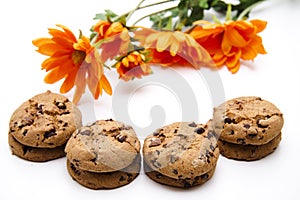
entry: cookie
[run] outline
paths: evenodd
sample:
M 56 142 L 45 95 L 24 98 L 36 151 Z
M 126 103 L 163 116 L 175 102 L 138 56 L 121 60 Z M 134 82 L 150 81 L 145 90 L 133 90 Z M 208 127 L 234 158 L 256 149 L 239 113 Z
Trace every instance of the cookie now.
M 220 136 L 218 144 L 219 144 L 221 154 L 229 158 L 240 160 L 258 160 L 268 155 L 274 151 L 281 141 L 281 131 L 284 122 L 283 115 L 275 105 L 268 101 L 264 100 L 259 97 L 249 96 L 251 97 L 241 97 L 232 99 L 227 101 L 214 109 L 213 121 L 214 131 Z
M 131 164 L 125 168 L 118 171 L 110 172 L 98 173 L 86 171 L 82 170 L 75 165 L 77 164 L 74 164 L 68 160 L 67 161 L 67 169 L 72 178 L 79 183 L 84 186 L 91 189 L 111 189 L 120 187 L 128 184 L 132 182 L 138 175 L 140 170 L 141 164 L 141 157 L 142 156 L 138 155 L 137 156 Z
M 157 130 L 152 134 L 145 138 L 143 148 L 143 153 L 144 161 L 152 170 L 162 174 L 163 175 L 173 179 L 194 180 L 212 170 L 216 165 L 219 155 L 219 150 L 217 146 L 217 136 L 210 128 L 210 123 L 203 125 L 194 123 L 182 122 L 177 122 L 163 127 Z
M 54 148 L 59 147 L 65 144 L 76 129 L 81 126 L 81 114 L 78 108 L 64 96 L 49 91 L 37 95 L 25 102 L 12 114 L 9 125 L 9 133 L 20 143 L 26 146 L 45 148 Z
M 10 133 L 9 136 L 8 142 L 12 152 L 15 155 L 26 160 L 37 162 L 43 162 L 59 158 L 65 156 L 65 152 L 64 151 L 65 145 L 53 148 L 39 148 L 27 146 L 22 144 L 15 140 L 13 136 Z
M 67 158 L 80 169 L 93 172 L 110 172 L 120 170 L 129 166 L 140 152 L 140 143 L 132 127 L 110 119 L 111 120 L 99 120 L 92 124 L 87 126 L 84 126 L 75 131 L 66 146 L 65 150 Z
M 189 178 L 187 178 L 183 179 L 179 177 L 178 179 L 172 178 L 164 175 L 159 172 L 155 171 L 152 169 L 144 162 L 144 169 L 147 176 L 154 181 L 161 184 L 175 187 L 184 188 L 189 188 L 195 186 L 200 185 L 208 181 L 213 175 L 215 171 L 215 167 L 207 172 L 199 176 L 194 177 L 193 179 Z
M 218 142 L 219 150 L 220 148 L 220 153 L 224 156 L 228 158 L 239 160 L 244 160 L 248 161 L 257 160 L 261 159 L 275 151 L 281 140 L 281 133 L 269 142 L 265 144 L 261 145 L 246 145 L 240 146 L 242 145 L 227 142 L 220 140 Z
M 245 144 L 258 145 L 265 144 L 269 142 L 273 139 L 280 133 L 283 126 L 283 115 L 277 107 L 271 103 L 258 97 L 240 97 L 228 101 L 219 106 L 215 108 L 214 113 L 213 122 L 214 120 L 215 131 L 220 137 L 221 140 L 231 143 L 238 144 L 247 145 Z

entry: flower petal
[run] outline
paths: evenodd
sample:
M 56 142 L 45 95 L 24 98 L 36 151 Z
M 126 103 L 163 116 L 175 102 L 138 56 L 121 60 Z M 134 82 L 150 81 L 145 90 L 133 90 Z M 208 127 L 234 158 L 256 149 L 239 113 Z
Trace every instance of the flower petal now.
M 61 94 L 62 93 L 66 93 L 72 89 L 74 85 L 75 81 L 78 71 L 79 70 L 74 70 L 68 74 L 63 83 L 60 89 Z
M 172 42 L 172 38 L 169 33 L 165 32 L 167 33 L 162 34 L 158 34 L 156 35 L 160 37 L 156 38 L 157 42 L 156 44 L 156 48 L 158 52 L 161 52 L 165 50 L 170 46 L 173 41 Z
M 230 26 L 225 29 L 224 37 L 226 37 L 228 41 L 232 46 L 239 47 L 243 47 L 248 44 L 247 43 L 247 42 L 239 32 L 233 27 Z
M 250 20 L 250 21 L 253 25 L 257 27 L 257 33 L 261 32 L 265 29 L 267 25 L 267 21 L 260 20 L 254 19 L 256 20 Z

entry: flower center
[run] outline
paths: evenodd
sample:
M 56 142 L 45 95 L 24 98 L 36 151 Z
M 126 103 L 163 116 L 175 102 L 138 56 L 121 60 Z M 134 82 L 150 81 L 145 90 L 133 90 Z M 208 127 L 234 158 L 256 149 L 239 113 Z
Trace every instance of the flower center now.
M 76 50 L 72 53 L 72 59 L 75 64 L 80 64 L 85 60 L 86 54 L 84 51 Z

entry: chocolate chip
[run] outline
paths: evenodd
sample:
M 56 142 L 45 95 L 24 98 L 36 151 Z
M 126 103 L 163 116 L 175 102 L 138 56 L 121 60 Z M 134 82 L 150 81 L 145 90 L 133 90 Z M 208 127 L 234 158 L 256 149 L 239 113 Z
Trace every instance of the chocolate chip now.
M 155 160 L 152 160 L 151 162 L 154 167 L 159 168 L 161 167 L 161 164 Z
M 174 168 L 172 172 L 176 175 L 178 174 L 178 171 L 175 169 Z
M 183 184 L 184 188 L 188 188 L 192 186 L 190 183 L 185 180 L 184 180 Z
M 126 180 L 122 175 L 119 180 L 121 182 Z
M 23 148 L 23 155 L 24 155 L 29 151 L 30 147 L 24 145 Z
M 233 122 L 234 121 L 230 118 L 225 118 L 224 121 L 224 123 L 229 124 Z
M 231 130 L 229 134 L 232 135 L 235 133 L 234 130 Z
M 26 136 L 26 135 L 28 132 L 28 130 L 24 130 L 22 134 L 24 135 L 22 136 Z
M 158 146 L 161 144 L 161 139 L 159 138 L 152 138 L 150 141 L 149 147 L 153 147 Z
M 174 155 L 171 155 L 170 158 L 170 162 L 173 163 L 177 161 L 178 159 L 178 157 Z
M 214 138 L 218 138 L 218 136 L 216 132 L 210 130 L 207 135 L 208 140 L 209 139 Z
M 187 125 L 191 127 L 196 127 L 198 125 L 194 122 L 191 123 Z
M 178 129 L 176 129 L 175 128 L 174 133 L 177 133 L 178 131 Z
M 262 121 L 265 121 L 263 120 L 261 121 L 261 119 L 257 120 L 257 124 L 259 128 L 267 128 L 270 125 L 264 123 L 264 124 L 262 124 L 263 122 Z M 264 125 L 265 124 L 265 125 Z
M 156 178 L 159 179 L 163 176 L 161 173 L 156 173 Z
M 78 169 L 77 171 L 77 169 L 73 163 L 71 163 L 70 167 L 74 172 L 75 174 L 79 176 L 81 173 Z
M 200 176 L 202 180 L 203 179 L 208 179 L 209 177 L 210 176 L 206 173 L 204 174 L 203 174 Z
M 249 134 L 245 137 L 252 139 L 256 137 L 258 135 L 256 133 L 252 133 L 250 134 Z
M 128 179 L 127 178 L 128 182 L 129 182 L 133 180 L 133 175 L 129 173 L 126 174 Z
M 70 114 L 70 111 L 66 111 L 60 114 L 64 115 Z
M 237 138 L 237 143 L 240 144 L 244 145 L 245 143 L 245 139 L 239 138 L 238 140 Z
M 42 114 L 43 114 L 43 106 L 45 105 L 41 104 L 38 104 L 37 107 L 37 113 Z
M 267 128 L 269 126 L 267 125 L 262 125 L 258 123 L 258 127 L 261 128 Z
M 159 132 L 153 132 L 153 136 L 158 136 L 159 134 Z
M 51 130 L 44 133 L 44 138 L 46 138 L 46 139 L 53 136 L 57 135 L 56 132 L 56 130 L 55 129 L 51 129 Z
M 107 119 L 104 121 L 113 121 L 113 119 Z
M 67 108 L 64 102 L 58 101 L 54 103 L 56 104 L 55 105 L 60 109 L 66 109 Z
M 244 128 L 249 129 L 250 127 L 250 125 L 248 124 L 244 124 Z
M 205 129 L 201 127 L 200 127 L 196 129 L 195 128 L 195 132 L 198 134 L 201 134 L 205 132 Z
M 125 142 L 127 137 L 124 135 L 123 135 L 120 134 L 116 136 L 116 138 L 118 141 L 122 143 Z
M 92 132 L 88 130 L 84 130 L 84 131 L 78 133 L 78 134 L 83 135 L 90 136 Z
M 119 129 L 122 130 L 129 130 L 134 129 L 130 126 L 123 126 Z

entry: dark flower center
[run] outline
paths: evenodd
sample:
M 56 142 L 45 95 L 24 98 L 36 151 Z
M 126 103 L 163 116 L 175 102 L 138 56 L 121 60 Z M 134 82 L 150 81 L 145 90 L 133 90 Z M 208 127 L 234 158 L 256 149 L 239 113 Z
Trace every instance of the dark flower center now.
M 80 64 L 85 60 L 86 54 L 84 51 L 76 50 L 75 51 L 74 50 L 72 54 L 72 58 L 73 62 L 77 65 L 78 64 Z

